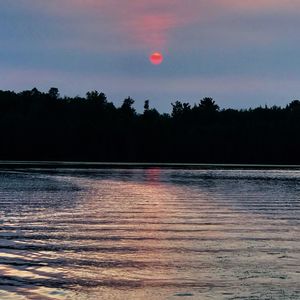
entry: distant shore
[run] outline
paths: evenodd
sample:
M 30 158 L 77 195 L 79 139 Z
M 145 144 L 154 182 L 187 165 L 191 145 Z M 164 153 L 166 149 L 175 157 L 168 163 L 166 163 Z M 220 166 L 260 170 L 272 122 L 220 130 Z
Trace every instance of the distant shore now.
M 60 161 L 0 161 L 0 169 L 10 168 L 75 168 L 84 169 L 89 168 L 93 169 L 110 168 L 125 168 L 123 169 L 132 168 L 173 168 L 181 169 L 179 168 L 188 169 L 209 169 L 213 168 L 220 169 L 300 169 L 300 165 L 259 164 L 213 164 L 191 163 L 147 163 L 125 162 L 94 162 Z
M 39 165 L 54 166 L 102 167 L 146 167 L 150 166 L 195 168 L 214 167 L 265 167 L 300 167 L 300 100 L 294 100 L 284 107 L 261 107 L 239 110 L 228 108 L 222 110 L 212 98 L 206 96 L 192 107 L 188 102 L 174 101 L 171 114 L 159 113 L 155 108 L 151 108 L 149 100 L 145 100 L 143 113 L 138 113 L 134 107 L 134 100 L 128 96 L 118 108 L 108 100 L 105 94 L 97 91 L 87 92 L 86 97 L 60 97 L 58 88 L 51 88 L 47 94 L 36 89 L 16 93 L 11 91 L 0 91 L 0 123 L 1 127 L 0 160 L 15 161 L 36 166 L 37 162 L 29 163 L 27 161 L 38 161 Z M 139 162 L 139 164 L 127 164 L 127 162 Z

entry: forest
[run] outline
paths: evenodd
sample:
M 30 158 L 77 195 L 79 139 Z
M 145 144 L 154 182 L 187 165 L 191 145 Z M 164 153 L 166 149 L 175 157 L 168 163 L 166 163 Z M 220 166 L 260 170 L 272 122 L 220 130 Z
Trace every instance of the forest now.
M 12 91 L 0 91 L 0 160 L 27 160 L 109 162 L 206 163 L 286 164 L 300 164 L 300 100 L 294 100 L 284 107 L 275 106 L 244 109 L 221 109 L 211 97 L 204 98 L 194 105 L 179 100 L 171 104 L 171 114 L 161 113 L 150 106 L 149 100 L 145 100 L 143 113 L 137 113 L 134 107 L 134 100 L 128 96 L 118 108 L 108 100 L 105 94 L 97 91 L 88 92 L 85 97 L 61 97 L 57 88 L 51 88 L 47 93 L 34 89 L 17 93 Z

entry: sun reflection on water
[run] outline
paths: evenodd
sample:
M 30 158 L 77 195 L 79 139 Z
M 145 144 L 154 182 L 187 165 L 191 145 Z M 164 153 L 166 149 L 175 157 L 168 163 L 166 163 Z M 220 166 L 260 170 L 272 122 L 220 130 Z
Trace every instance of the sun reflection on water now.
M 299 294 L 297 289 L 299 257 L 298 221 L 300 216 L 294 213 L 300 202 L 295 195 L 290 181 L 288 189 L 284 188 L 286 183 L 268 181 L 267 194 L 263 188 L 266 181 L 251 180 L 240 176 L 227 179 L 221 173 L 201 173 L 193 171 L 167 170 L 151 168 L 143 170 L 109 170 L 70 174 L 66 172 L 50 174 L 36 173 L 27 179 L 16 174 L 7 182 L 0 180 L 0 187 L 9 187 L 12 191 L 15 184 L 19 192 L 3 193 L 0 188 L 0 212 L 7 217 L 1 225 L 0 238 L 0 299 L 88 299 L 101 297 L 105 299 L 175 299 L 179 297 L 194 299 L 226 298 L 233 295 L 241 297 L 258 297 L 265 292 L 280 299 L 282 291 L 291 299 L 296 299 Z M 240 187 L 236 186 L 236 180 L 245 184 Z M 35 189 L 35 193 L 27 193 L 23 191 Z M 46 178 L 55 188 L 50 189 Z M 278 207 L 281 211 L 280 216 L 277 212 Z

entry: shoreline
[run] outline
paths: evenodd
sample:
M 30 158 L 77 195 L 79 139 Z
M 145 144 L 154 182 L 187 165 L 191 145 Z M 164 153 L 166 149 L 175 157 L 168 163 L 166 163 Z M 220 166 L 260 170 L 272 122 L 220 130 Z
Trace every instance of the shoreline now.
M 90 169 L 117 168 L 125 169 L 140 168 L 156 168 L 185 169 L 300 169 L 300 165 L 293 165 L 271 164 L 226 164 L 192 163 L 142 163 L 130 162 L 132 163 L 124 162 L 97 162 L 63 161 L 0 161 L 0 169 L 4 169 L 27 168 L 67 168 Z

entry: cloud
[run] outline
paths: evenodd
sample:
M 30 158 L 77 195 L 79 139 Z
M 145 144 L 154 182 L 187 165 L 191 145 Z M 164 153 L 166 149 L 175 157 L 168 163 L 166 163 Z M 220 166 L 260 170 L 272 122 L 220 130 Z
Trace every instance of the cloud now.
M 268 43 L 276 40 L 274 26 L 282 33 L 285 22 L 289 22 L 289 16 L 295 16 L 295 12 L 300 9 L 300 2 L 291 0 L 282 1 L 276 0 L 244 1 L 230 0 L 154 0 L 150 1 L 140 0 L 61 0 L 42 1 L 38 0 L 19 0 L 17 5 L 9 4 L 15 8 L 24 11 L 35 11 L 36 17 L 43 17 L 47 27 L 47 21 L 55 28 L 60 40 L 56 47 L 79 49 L 86 51 L 128 51 L 137 50 L 150 52 L 156 50 L 169 52 L 178 37 L 184 42 L 177 47 L 182 48 L 194 43 L 200 38 L 221 39 L 226 47 L 226 40 L 231 43 Z M 180 35 L 181 31 L 186 36 Z M 297 21 L 295 25 L 300 25 Z

